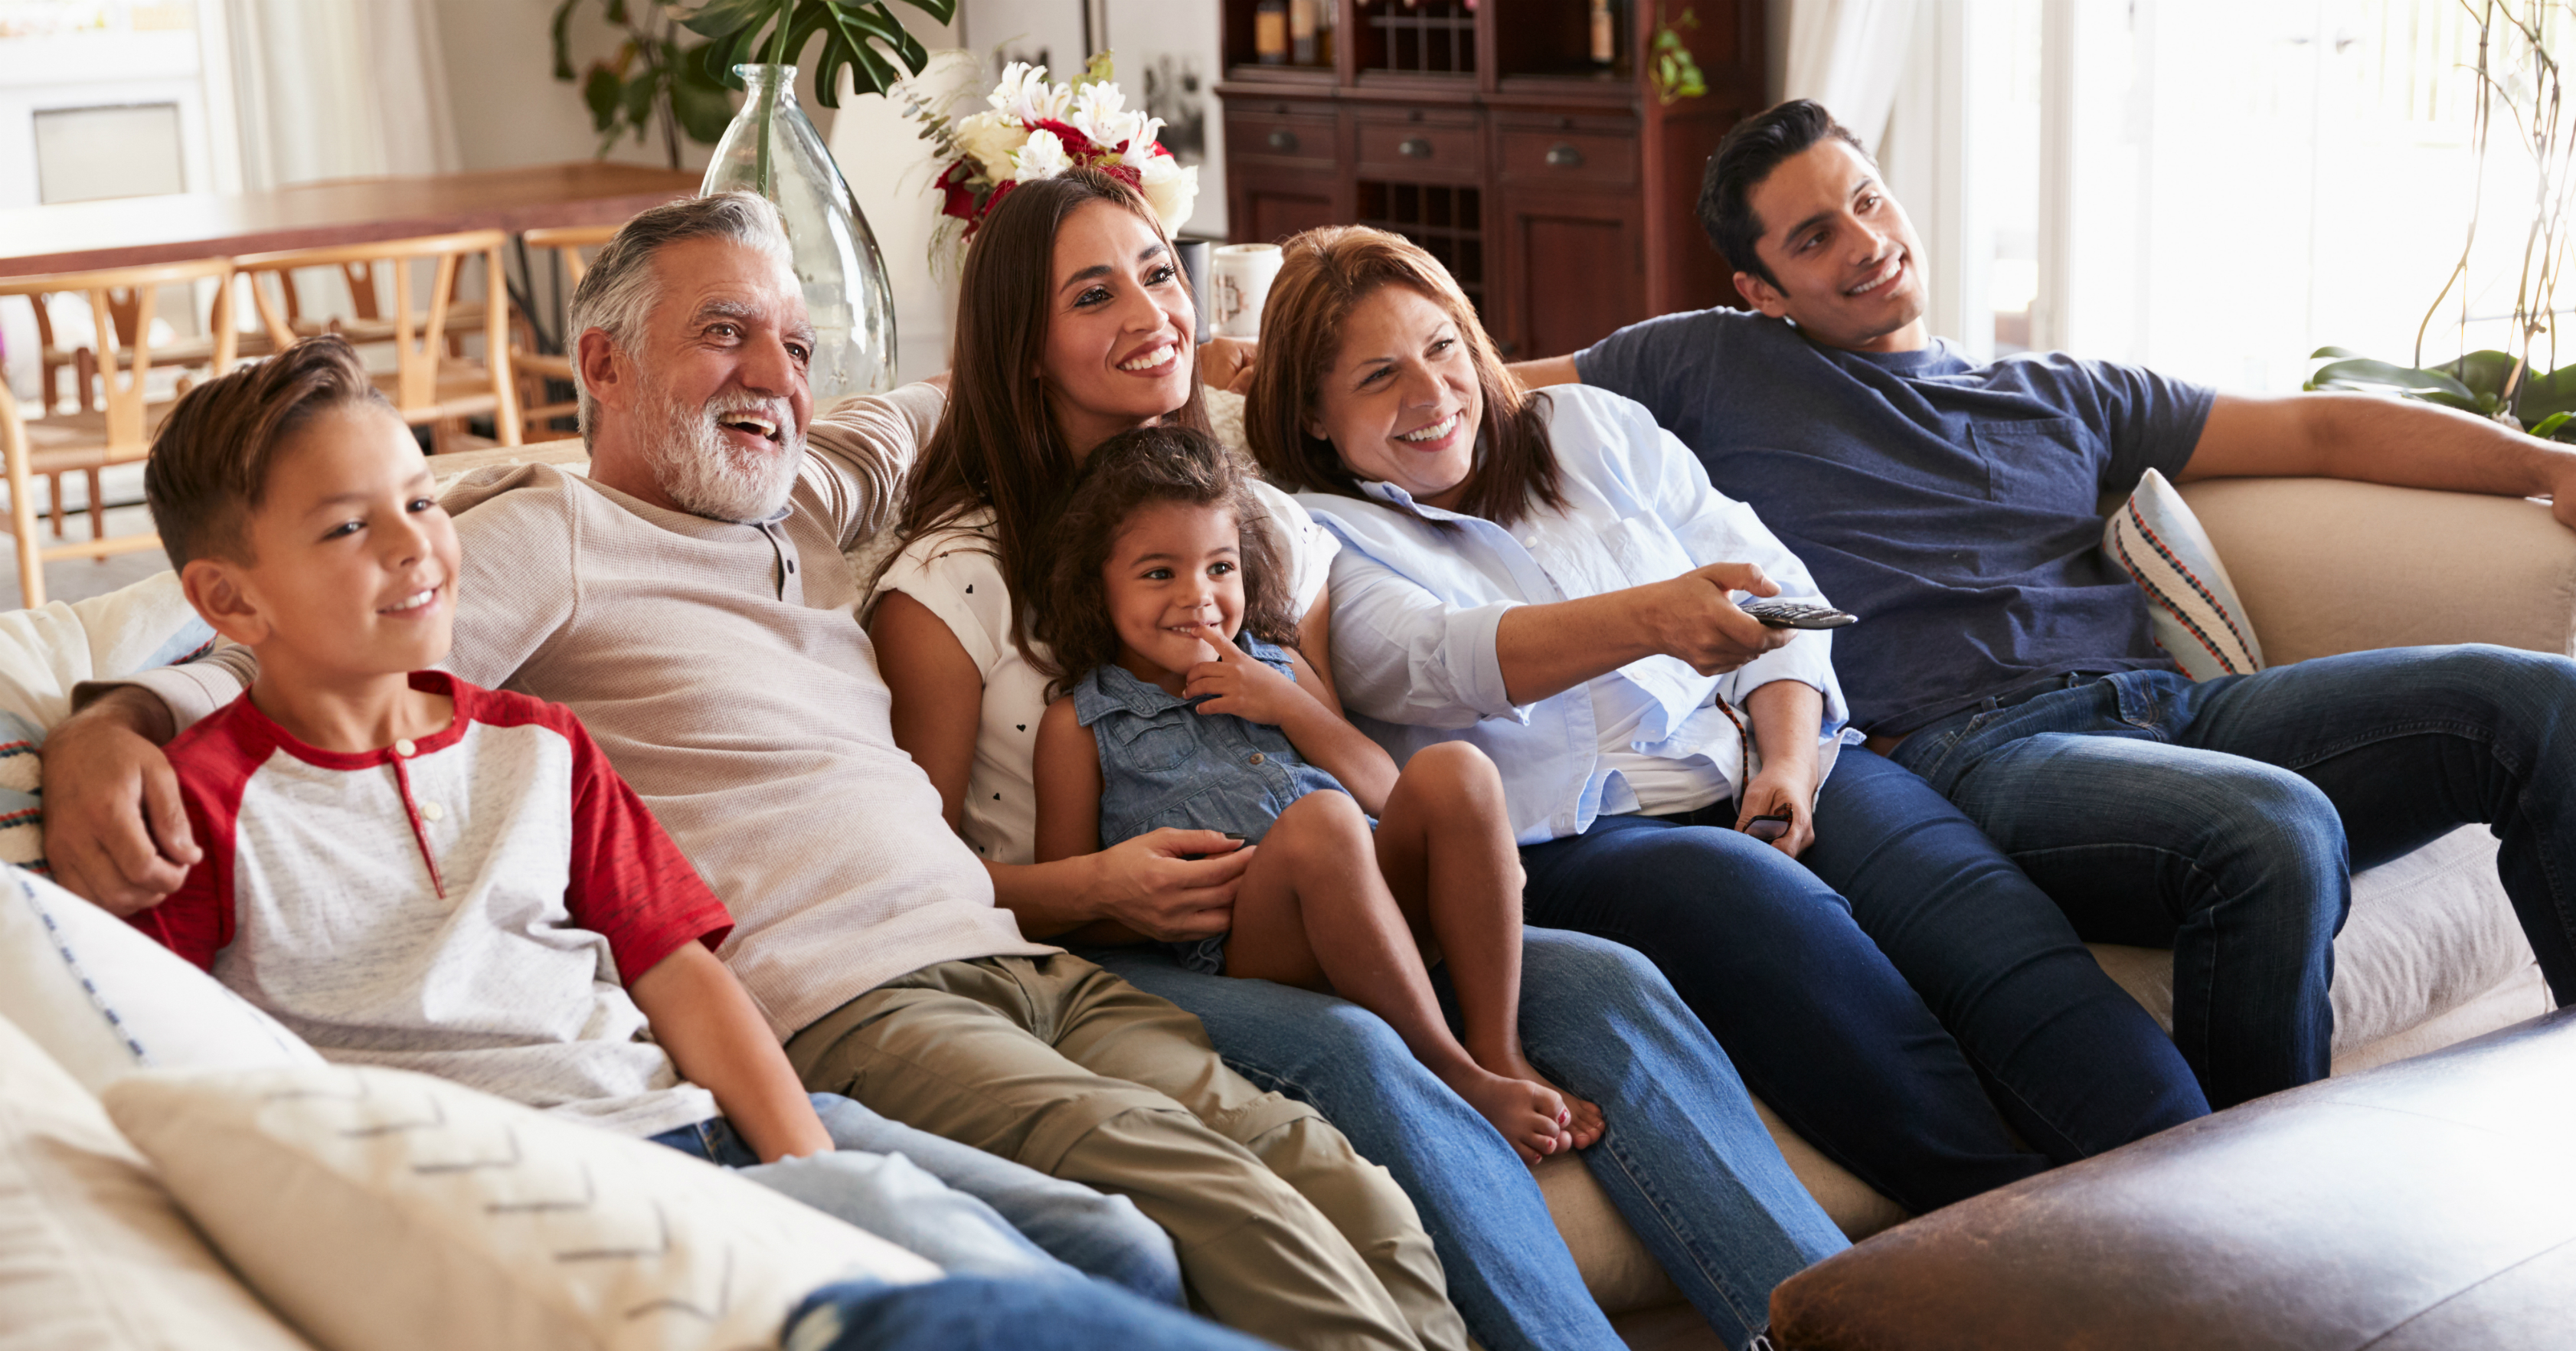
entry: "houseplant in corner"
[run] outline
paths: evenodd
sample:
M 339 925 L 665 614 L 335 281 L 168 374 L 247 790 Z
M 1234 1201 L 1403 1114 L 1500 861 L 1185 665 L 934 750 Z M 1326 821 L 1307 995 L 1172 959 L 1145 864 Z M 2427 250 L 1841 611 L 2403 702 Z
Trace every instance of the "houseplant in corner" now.
M 713 0 L 684 15 L 683 25 L 710 40 L 701 50 L 708 69 L 747 91 L 747 99 L 717 145 L 700 191 L 750 190 L 776 203 L 784 220 L 817 339 L 808 377 L 817 406 L 847 394 L 884 391 L 893 385 L 896 337 L 892 294 L 878 247 L 850 189 L 794 95 L 795 60 L 819 38 L 815 90 L 824 107 L 838 107 L 840 73 L 847 69 L 857 93 L 879 93 L 928 62 L 928 52 L 892 15 L 885 0 Z M 942 24 L 954 18 L 955 0 L 904 0 Z
M 2326 361 L 2304 386 L 2310 390 L 2350 390 L 2412 398 L 2499 420 L 2538 436 L 2576 444 L 2576 364 L 2557 365 L 2555 290 L 2568 263 L 2570 212 L 2576 205 L 2576 127 L 2561 122 L 2564 86 L 2551 41 L 2565 32 L 2564 0 L 2485 1 L 2470 8 L 2477 19 L 2471 144 L 2483 186 L 2492 134 L 2502 113 L 2508 138 L 2529 157 L 2534 191 L 2528 217 L 2505 223 L 2521 235 L 2507 349 L 2467 351 L 2452 361 L 2428 367 L 2422 362 L 2425 337 L 2450 303 L 2459 306 L 2455 322 L 2463 349 L 2471 322 L 2472 263 L 2478 259 L 2482 194 L 2474 194 L 2462 253 L 2418 328 L 2413 366 L 2401 366 L 2335 346 L 2318 349 L 2310 359 Z

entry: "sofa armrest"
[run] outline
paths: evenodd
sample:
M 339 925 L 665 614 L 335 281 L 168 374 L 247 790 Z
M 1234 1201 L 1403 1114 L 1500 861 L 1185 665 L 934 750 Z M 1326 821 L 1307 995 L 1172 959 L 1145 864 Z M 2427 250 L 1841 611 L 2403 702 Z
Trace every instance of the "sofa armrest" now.
M 2576 533 L 2559 525 L 2546 505 L 2531 500 L 2393 487 L 2329 479 L 2220 479 L 2193 483 L 2181 489 L 2226 567 L 2270 665 L 2345 652 L 2386 647 L 2481 642 L 2576 656 Z

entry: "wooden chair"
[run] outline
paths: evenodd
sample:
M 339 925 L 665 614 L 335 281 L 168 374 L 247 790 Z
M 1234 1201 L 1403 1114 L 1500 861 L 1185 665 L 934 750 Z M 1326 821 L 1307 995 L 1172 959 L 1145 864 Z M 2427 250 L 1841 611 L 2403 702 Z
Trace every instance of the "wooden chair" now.
M 286 286 L 262 285 L 262 279 L 302 268 L 366 265 L 364 293 L 373 296 L 384 330 L 343 325 L 339 330 L 354 343 L 391 343 L 397 369 L 375 378 L 407 423 L 432 427 L 433 451 L 451 449 L 463 417 L 488 412 L 501 445 L 520 445 L 522 425 L 511 367 L 507 295 L 501 250 L 509 237 L 502 231 L 488 230 L 346 246 L 248 255 L 234 260 L 238 269 L 251 274 L 250 290 L 268 339 L 283 347 L 302 337 L 285 307 Z M 458 275 L 467 260 L 479 257 L 485 266 L 487 300 L 472 307 L 453 305 Z M 486 342 L 479 362 L 455 355 L 450 339 L 463 336 L 467 319 L 478 319 Z M 416 268 L 434 266 L 426 310 L 414 309 Z M 376 295 L 376 280 L 390 280 L 390 296 Z
M 209 331 L 208 373 L 219 376 L 234 365 L 230 261 L 219 259 L 33 278 L 21 284 L 47 292 L 85 295 L 95 314 L 111 315 L 116 292 L 130 293 L 134 308 L 133 341 L 128 345 L 115 322 L 101 323 L 97 335 L 100 406 L 90 412 L 60 413 L 31 423 L 21 417 L 16 402 L 0 390 L 0 451 L 5 453 L 11 517 L 25 605 L 44 604 L 43 563 L 60 558 L 109 556 L 161 547 L 156 533 L 106 538 L 99 471 L 109 466 L 140 461 L 148 457 L 152 438 L 175 401 L 152 403 L 146 396 L 156 355 L 151 333 L 160 288 L 211 279 L 217 282 Z M 86 472 L 91 486 L 91 539 L 46 547 L 39 541 L 33 493 L 35 477 Z M 190 384 L 183 374 L 181 392 Z
M 521 379 L 525 436 L 533 442 L 555 435 L 548 426 L 554 418 L 578 414 L 578 399 L 556 403 L 546 401 L 547 381 L 573 382 L 576 353 L 572 350 L 575 334 L 565 333 L 565 351 L 557 353 L 536 352 L 532 332 L 523 325 L 518 330 L 524 340 L 512 353 L 514 371 Z M 623 227 L 612 225 L 530 229 L 520 236 L 529 249 L 554 249 L 562 282 L 567 297 L 586 275 L 587 265 L 582 250 L 603 245 Z

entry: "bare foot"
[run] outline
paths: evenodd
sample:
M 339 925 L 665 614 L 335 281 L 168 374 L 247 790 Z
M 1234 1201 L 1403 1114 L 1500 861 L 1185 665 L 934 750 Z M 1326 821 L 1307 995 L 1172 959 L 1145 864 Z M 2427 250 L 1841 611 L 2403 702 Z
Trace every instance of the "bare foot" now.
M 1563 1128 L 1569 1114 L 1563 1098 L 1551 1088 L 1525 1080 L 1478 1071 L 1451 1082 L 1452 1089 L 1496 1127 L 1526 1163 L 1535 1164 L 1539 1159 L 1570 1147 Z
M 1563 1126 L 1570 1149 L 1586 1149 L 1597 1143 L 1605 1130 L 1605 1119 L 1598 1105 L 1567 1092 L 1538 1073 L 1515 1047 L 1505 1054 L 1474 1057 L 1480 1066 L 1503 1077 L 1525 1081 L 1559 1096 L 1568 1111 Z

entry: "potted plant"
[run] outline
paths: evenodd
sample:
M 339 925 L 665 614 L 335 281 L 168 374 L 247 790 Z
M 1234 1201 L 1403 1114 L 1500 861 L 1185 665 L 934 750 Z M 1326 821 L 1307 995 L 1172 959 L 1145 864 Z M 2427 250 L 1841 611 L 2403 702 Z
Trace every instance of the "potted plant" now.
M 2455 326 L 2463 349 L 2471 321 L 2471 263 L 2477 256 L 2482 202 L 2474 196 L 2461 255 L 2419 326 L 2412 366 L 2402 366 L 2329 345 L 2311 357 L 2325 362 L 2304 386 L 2311 390 L 2353 390 L 2413 398 L 2504 421 L 2537 436 L 2576 443 L 2576 364 L 2558 366 L 2555 345 L 2555 291 L 2567 262 L 2569 211 L 2576 203 L 2576 130 L 2561 122 L 2564 84 L 2549 40 L 2564 30 L 2563 5 L 2543 0 L 2480 0 L 2469 7 L 2478 15 L 2472 147 L 2483 186 L 2491 138 L 2501 116 L 2513 143 L 2528 154 L 2536 177 L 2529 219 L 2518 221 L 2522 237 L 2507 349 L 2467 351 L 2452 361 L 2427 367 L 2422 357 L 2426 337 L 2448 306 L 2457 304 Z

